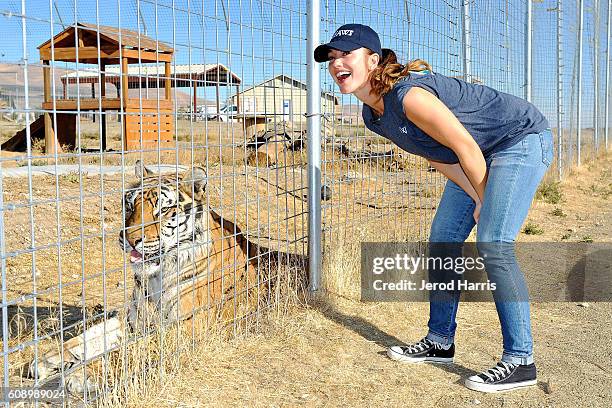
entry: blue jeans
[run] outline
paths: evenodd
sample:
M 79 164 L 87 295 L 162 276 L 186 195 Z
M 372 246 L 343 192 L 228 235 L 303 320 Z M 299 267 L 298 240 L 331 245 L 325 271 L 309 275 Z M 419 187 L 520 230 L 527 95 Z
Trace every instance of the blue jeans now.
M 481 257 L 487 243 L 513 243 L 526 217 L 536 191 L 553 158 L 553 137 L 550 128 L 542 132 L 527 135 L 522 141 L 502 151 L 493 154 L 486 158 L 488 177 L 477 229 L 476 244 Z M 448 180 L 431 227 L 430 242 L 463 243 L 469 235 L 475 225 L 473 214 L 475 203 L 456 183 Z M 533 362 L 533 347 L 528 299 L 509 301 L 497 299 L 493 290 L 494 298 L 503 336 L 503 350 L 502 361 L 518 364 L 529 364 Z M 461 291 L 432 291 L 430 293 L 430 315 L 427 338 L 443 344 L 453 344 L 456 327 L 456 315 Z M 500 290 L 512 293 L 527 291 L 523 275 L 512 250 L 512 256 L 495 256 L 496 250 L 483 259 L 489 279 L 494 278 Z M 453 245 L 459 252 L 452 256 L 461 256 L 461 245 Z

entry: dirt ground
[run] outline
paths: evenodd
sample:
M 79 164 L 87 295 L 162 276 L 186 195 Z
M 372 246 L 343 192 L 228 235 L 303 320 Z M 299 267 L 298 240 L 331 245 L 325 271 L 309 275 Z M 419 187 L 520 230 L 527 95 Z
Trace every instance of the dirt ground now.
M 426 333 L 427 305 L 422 303 L 363 303 L 358 301 L 359 284 L 354 275 L 360 256 L 343 252 L 349 240 L 358 245 L 359 235 L 348 232 L 363 227 L 382 240 L 403 239 L 413 240 L 423 236 L 431 220 L 435 201 L 442 189 L 439 178 L 415 164 L 412 173 L 390 175 L 379 167 L 352 163 L 350 168 L 340 159 L 326 175 L 331 179 L 332 199 L 323 205 L 324 246 L 337 249 L 326 253 L 326 266 L 337 281 L 327 285 L 335 295 L 323 302 L 292 308 L 287 315 L 273 317 L 257 334 L 227 342 L 209 343 L 186 355 L 177 371 L 158 384 L 149 384 L 128 399 L 128 406 L 339 406 L 404 405 L 427 406 L 609 406 L 612 377 L 609 370 L 612 333 L 609 324 L 612 307 L 606 303 L 534 303 L 533 319 L 539 387 L 510 394 L 488 396 L 465 390 L 459 381 L 476 370 L 491 366 L 499 356 L 501 339 L 493 303 L 466 303 L 459 309 L 456 365 L 447 368 L 427 365 L 409 366 L 393 363 L 384 356 L 385 346 L 417 340 Z M 101 178 L 74 174 L 58 177 L 35 177 L 31 193 L 22 179 L 4 179 L 4 204 L 11 206 L 10 217 L 5 217 L 7 262 L 11 277 L 7 293 L 9 300 L 17 299 L 26 308 L 32 306 L 31 290 L 38 288 L 38 308 L 58 307 L 61 299 L 66 321 L 80 319 L 85 308 L 93 313 L 125 303 L 132 282 L 126 274 L 126 262 L 115 241 L 121 225 L 120 197 L 125 186 L 135 179 L 129 174 Z M 531 233 L 521 233 L 517 240 L 535 242 L 610 242 L 612 154 L 576 171 L 557 187 L 551 184 L 549 197 L 535 200 L 525 225 Z M 240 220 L 253 235 L 269 237 L 268 243 L 293 240 L 304 250 L 305 170 L 298 167 L 289 170 L 231 173 L 246 181 L 232 184 L 232 177 L 219 177 L 223 167 L 212 166 L 215 176 L 211 181 L 217 208 L 232 208 L 230 203 L 243 202 L 243 209 L 232 210 L 236 218 L 249 213 L 252 220 Z M 57 309 L 39 315 L 41 332 L 57 331 Z M 28 353 L 15 353 L 10 357 L 11 367 L 27 358 Z M 13 337 L 10 346 L 32 339 L 27 329 L 25 335 Z M 35 260 L 28 250 L 34 234 Z M 36 202 L 31 213 L 27 204 L 30 195 Z M 379 226 L 394 226 L 402 230 L 389 232 Z M 57 282 L 60 275 L 63 283 L 61 298 Z M 61 191 L 59 206 L 54 197 Z
M 130 299 L 133 283 L 129 259 L 118 245 L 118 234 L 122 227 L 122 195 L 136 180 L 133 164 L 138 157 L 125 155 L 124 160 L 124 173 L 99 175 L 76 171 L 58 175 L 36 175 L 29 177 L 4 177 L 2 181 L 4 234 L 2 238 L 6 253 L 8 317 L 9 323 L 8 361 L 11 373 L 10 384 L 22 384 L 21 370 L 37 351 L 41 353 L 57 346 L 61 334 L 67 339 L 83 331 L 83 326 L 98 322 L 107 313 L 122 309 Z M 242 158 L 233 152 L 243 148 L 228 147 L 226 151 L 217 153 L 222 160 L 209 160 L 197 150 L 187 152 L 197 156 L 196 164 L 206 167 L 208 177 L 207 186 L 209 205 L 218 213 L 237 224 L 249 240 L 271 250 L 300 255 L 306 252 L 306 170 L 297 156 L 278 166 L 247 166 Z M 326 203 L 323 219 L 327 225 L 339 226 L 348 224 L 356 217 L 379 219 L 399 211 L 409 215 L 401 224 L 407 229 L 412 221 L 426 222 L 427 214 L 431 213 L 435 184 L 414 159 L 408 159 L 401 176 L 397 172 L 390 174 L 387 169 L 395 159 L 349 159 L 341 157 L 330 149 L 326 171 L 326 180 L 332 188 L 331 197 Z M 140 156 L 148 164 L 160 163 L 171 166 L 176 163 L 191 164 L 191 158 L 178 153 L 176 158 Z M 100 164 L 96 157 L 76 154 L 59 164 Z M 10 156 L 0 165 L 28 169 L 20 159 Z M 414 198 L 407 203 L 398 203 L 395 192 L 401 192 L 407 197 Z M 102 164 L 122 164 L 114 155 L 111 160 L 104 160 Z M 33 163 L 31 169 L 36 169 L 44 163 Z
M 524 407 L 609 407 L 612 400 L 612 354 L 612 330 L 610 323 L 612 303 L 545 302 L 532 304 L 532 318 L 538 379 L 537 387 L 502 394 L 482 394 L 463 388 L 462 379 L 494 364 L 501 354 L 501 336 L 493 303 L 463 303 L 459 309 L 455 364 L 447 366 L 423 364 L 415 365 L 393 362 L 385 356 L 385 348 L 390 345 L 417 340 L 425 334 L 428 312 L 427 303 L 362 303 L 348 296 L 332 296 L 323 301 L 315 301 L 267 324 L 261 334 L 224 343 L 209 344 L 196 349 L 197 358 L 188 357 L 173 378 L 143 392 L 128 401 L 128 406 L 347 406 Z M 518 241 L 580 241 L 611 242 L 612 154 L 593 164 L 583 166 L 559 185 L 562 200 L 555 204 L 536 199 L 527 220 L 544 231 L 540 234 L 520 234 Z

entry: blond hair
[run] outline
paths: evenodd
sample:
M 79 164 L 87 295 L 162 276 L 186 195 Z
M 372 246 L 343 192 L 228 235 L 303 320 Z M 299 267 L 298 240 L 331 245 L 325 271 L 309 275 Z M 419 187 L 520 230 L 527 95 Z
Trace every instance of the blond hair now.
M 410 61 L 405 65 L 400 64 L 394 51 L 387 49 L 383 49 L 382 61 L 378 65 L 370 74 L 369 78 L 371 85 L 371 92 L 382 96 L 389 92 L 398 80 L 408 75 L 410 71 L 420 71 L 427 70 L 432 71 L 431 65 L 422 59 L 417 59 Z

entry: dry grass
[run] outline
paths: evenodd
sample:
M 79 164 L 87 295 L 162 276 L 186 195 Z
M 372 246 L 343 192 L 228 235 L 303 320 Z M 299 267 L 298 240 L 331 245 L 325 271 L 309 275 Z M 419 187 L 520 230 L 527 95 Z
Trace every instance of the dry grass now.
M 190 165 L 194 162 L 212 167 L 220 165 L 245 166 L 247 162 L 249 153 L 243 145 L 252 135 L 246 135 L 243 123 L 227 123 L 214 121 L 204 122 L 196 122 L 180 119 L 176 121 L 176 146 L 162 149 L 145 149 L 141 151 L 122 152 L 121 131 L 121 123 L 114 120 L 107 120 L 107 152 L 99 152 L 101 133 L 99 122 L 93 123 L 90 118 L 82 117 L 77 130 L 77 144 L 80 148 L 66 151 L 58 156 L 57 164 L 72 164 L 133 165 L 137 159 L 149 163 L 179 164 Z M 367 136 L 363 127 L 343 126 L 335 128 L 324 128 L 324 138 L 331 139 L 332 132 L 340 141 L 350 137 L 355 150 L 367 149 L 371 145 L 387 146 L 390 151 L 392 145 L 386 139 L 368 132 Z M 305 144 L 303 150 L 284 152 L 274 159 L 278 166 L 297 166 L 306 164 Z M 31 158 L 35 165 L 54 164 L 55 159 L 44 154 L 44 140 L 33 141 Z M 11 122 L 0 122 L 0 144 L 10 138 L 16 131 L 21 130 L 24 126 Z M 416 161 L 398 153 L 394 158 L 389 157 L 375 160 L 378 165 L 389 166 L 397 162 L 405 164 Z M 27 155 L 16 153 L 9 156 L 13 159 L 4 161 L 3 165 L 8 167 L 27 165 Z M 332 149 L 324 145 L 323 160 L 331 163 L 342 160 Z M 305 124 L 296 123 L 292 126 L 296 130 L 305 129 Z M 347 160 L 350 164 L 356 160 Z
M 179 119 L 176 131 L 177 142 L 176 148 L 170 147 L 159 150 L 153 148 L 140 151 L 123 152 L 121 138 L 121 123 L 108 120 L 107 131 L 107 151 L 100 153 L 100 131 L 98 123 L 94 123 L 87 119 L 81 119 L 80 126 L 77 130 L 77 145 L 80 149 L 68 150 L 58 156 L 57 164 L 75 164 L 132 165 L 139 159 L 146 163 L 183 164 L 189 165 L 194 161 L 198 163 L 206 163 L 210 166 L 223 164 L 230 165 L 241 162 L 245 163 L 244 134 L 242 125 L 238 123 L 208 122 L 191 122 Z M 55 163 L 55 159 L 44 154 L 44 141 L 34 141 L 32 148 L 32 158 L 38 165 Z M 15 125 L 5 126 L 3 121 L 0 141 L 7 139 L 15 132 Z M 25 165 L 27 158 L 25 154 L 13 154 L 14 166 Z M 5 161 L 4 166 L 10 166 L 12 161 Z
M 84 365 L 97 381 L 97 394 L 81 395 L 72 394 L 70 398 L 72 404 L 84 399 L 97 400 L 98 406 L 123 406 L 126 401 L 148 397 L 165 385 L 169 378 L 176 378 L 193 359 L 194 350 L 225 344 L 230 338 L 237 339 L 260 335 L 271 320 L 283 319 L 290 309 L 307 306 L 307 300 L 304 296 L 306 278 L 304 274 L 306 268 L 302 259 L 281 256 L 268 261 L 264 258 L 260 262 L 259 274 L 260 284 L 254 284 L 250 291 L 239 294 L 212 308 L 194 312 L 194 317 L 176 324 L 162 326 L 161 330 L 153 329 L 146 333 L 131 334 L 123 339 L 116 351 Z M 41 343 L 35 352 L 31 347 L 11 355 L 11 385 L 29 386 L 32 381 L 21 377 L 26 369 L 26 363 L 32 360 L 36 351 L 39 355 L 49 350 L 60 348 L 61 340 L 59 336 L 61 324 L 57 309 L 48 309 L 48 315 L 42 307 L 38 312 L 39 324 L 36 331 L 38 336 L 50 335 L 52 339 Z M 11 314 L 9 347 L 15 347 L 32 338 L 34 333 L 32 315 L 23 308 Z M 94 308 L 83 319 L 100 321 L 101 311 Z M 63 332 L 65 340 L 83 331 L 78 323 L 73 330 Z M 69 374 L 78 378 L 83 375 L 82 367 L 78 367 Z
M 134 179 L 128 167 L 124 181 L 121 175 L 101 177 L 71 174 L 58 177 L 36 176 L 32 179 L 32 196 L 35 202 L 31 214 L 28 204 L 29 186 L 20 179 L 3 179 L 4 202 L 12 209 L 5 218 L 7 262 L 11 275 L 7 294 L 9 300 L 18 302 L 21 311 L 11 307 L 9 313 L 16 323 L 22 319 L 26 324 L 12 323 L 9 348 L 36 342 L 39 348 L 27 347 L 10 354 L 11 384 L 29 384 L 19 376 L 24 363 L 48 350 L 59 347 L 61 333 L 65 340 L 83 331 L 84 311 L 87 326 L 100 319 L 103 313 L 123 307 L 131 294 L 132 282 L 129 264 L 116 242 L 121 223 L 121 193 Z M 237 223 L 252 241 L 279 251 L 300 255 L 306 253 L 305 172 L 303 168 L 248 168 L 239 175 L 236 167 L 209 167 L 209 199 L 211 204 Z M 366 161 L 353 164 L 356 170 L 344 171 L 349 161 L 330 160 L 327 169 L 333 193 L 324 216 L 325 223 L 335 228 L 325 236 L 330 238 L 339 233 L 337 226 L 362 224 L 359 219 L 368 220 L 372 226 L 392 214 L 397 216 L 398 224 L 415 234 L 422 233 L 432 206 L 416 193 L 434 185 L 434 175 L 415 168 L 415 173 L 395 174 L 380 169 L 376 162 Z M 159 384 L 179 374 L 178 367 L 184 364 L 185 358 L 172 351 L 185 349 L 184 343 L 194 346 L 198 337 L 215 339 L 215 333 L 200 336 L 199 330 L 204 324 L 185 322 L 186 333 L 167 329 L 169 340 L 155 334 L 134 344 L 123 345 L 120 351 L 96 369 L 111 387 L 108 403 L 132 399 L 142 394 L 143 380 L 152 379 L 146 386 L 151 393 L 158 388 L 155 375 L 159 375 Z M 271 285 L 274 290 L 258 314 L 241 320 L 241 313 L 226 320 L 238 325 L 229 325 L 229 333 L 240 336 L 259 328 L 266 330 L 263 320 L 279 318 L 293 308 L 292 295 L 304 292 L 293 288 L 302 284 L 306 266 L 294 266 L 291 273 L 274 266 L 267 269 L 273 277 L 270 282 L 293 280 L 286 285 Z M 163 365 L 161 369 L 157 363 L 160 342 L 165 342 Z M 37 249 L 33 252 L 18 253 L 32 245 Z M 34 309 L 38 324 L 36 334 L 33 329 Z M 250 329 L 243 332 L 239 326 L 243 321 Z M 31 293 L 38 292 L 35 309 Z M 220 176 L 233 169 L 232 176 Z M 100 198 L 101 190 L 105 193 L 103 203 Z
M 289 270 L 270 265 L 273 291 L 254 316 L 241 309 L 217 319 L 192 320 L 121 347 L 121 351 L 101 366 L 110 389 L 103 402 L 107 406 L 171 406 L 226 405 L 307 406 L 337 405 L 366 406 L 373 404 L 400 405 L 427 403 L 448 406 L 470 405 L 475 397 L 451 382 L 468 371 L 463 365 L 453 373 L 427 367 L 422 370 L 392 366 L 376 353 L 399 336 L 409 341 L 423 334 L 425 305 L 360 304 L 359 299 L 360 241 L 414 241 L 426 236 L 442 186 L 439 175 L 427 172 L 423 161 L 409 156 L 371 159 L 348 158 L 324 144 L 324 175 L 333 192 L 323 211 L 324 232 L 323 286 L 332 300 L 310 303 L 297 294 L 303 293 L 304 265 Z M 36 291 L 45 293 L 37 298 L 39 334 L 59 332 L 61 304 L 64 322 L 81 321 L 83 309 L 91 316 L 124 304 L 131 287 L 131 277 L 115 241 L 121 222 L 120 198 L 123 186 L 121 176 L 99 178 L 71 174 L 59 177 L 34 177 L 32 199 L 42 201 L 31 210 L 27 207 L 13 209 L 5 219 L 7 252 L 22 251 L 34 244 L 38 251 L 9 257 L 6 264 L 11 274 L 7 295 L 11 301 Z M 62 157 L 59 161 L 131 165 L 141 157 L 148 163 L 205 164 L 213 177 L 210 184 L 210 203 L 219 207 L 258 243 L 296 254 L 304 254 L 306 242 L 305 152 L 289 152 L 275 167 L 255 168 L 245 166 L 246 158 L 231 131 L 232 124 L 227 127 L 193 133 L 208 136 L 193 151 L 190 143 L 174 152 L 112 153 Z M 594 166 L 584 166 L 559 186 L 566 201 L 557 205 L 536 200 L 529 219 L 547 227 L 541 236 L 520 235 L 519 240 L 557 241 L 568 228 L 573 230 L 565 240 L 609 240 L 609 181 L 612 159 L 607 155 Z M 554 360 L 558 354 L 570 356 L 572 350 L 558 346 L 557 328 L 566 328 L 567 341 L 584 341 L 581 324 L 588 321 L 600 342 L 611 336 L 603 328 L 610 311 L 605 305 L 578 312 L 569 305 L 543 305 L 536 312 L 545 378 L 564 385 L 567 379 Z M 464 345 L 475 345 L 474 351 L 467 351 L 460 363 L 482 369 L 497 356 L 498 335 L 492 305 L 467 304 L 459 323 L 466 329 L 460 336 Z M 555 395 L 527 393 L 505 399 L 479 399 L 487 405 L 563 406 L 565 393 L 579 402 L 580 389 L 558 390 Z M 31 314 L 32 300 L 20 302 L 25 311 L 15 315 L 9 348 L 35 339 L 26 315 Z M 21 180 L 4 179 L 4 204 L 27 205 L 29 187 Z M 12 372 L 33 355 L 33 348 L 29 347 L 8 356 Z M 562 361 L 585 376 L 597 356 L 589 354 L 584 362 Z M 57 338 L 40 342 L 39 352 L 58 346 Z M 609 395 L 591 386 L 594 404 Z M 363 138 L 355 147 L 378 144 L 383 141 Z M 560 206 L 567 217 L 553 216 L 552 209 Z M 107 196 L 102 204 L 99 194 L 102 180 Z M 496 338 L 495 344 L 482 344 L 482 338 Z M 83 331 L 78 324 L 66 336 Z M 597 370 L 596 380 L 605 383 L 605 377 Z M 56 204 L 56 187 L 63 201 Z M 63 282 L 61 299 L 58 282 Z M 405 172 L 393 172 L 399 165 Z M 62 242 L 57 247 L 59 229 Z
M 165 387 L 169 379 L 180 377 L 185 367 L 194 363 L 194 353 L 199 355 L 203 349 L 222 347 L 231 339 L 253 338 L 261 334 L 268 322 L 285 318 L 288 311 L 295 307 L 305 307 L 307 300 L 304 296 L 304 283 L 303 266 L 276 264 L 267 264 L 265 274 L 270 276 L 271 293 L 245 300 L 244 296 L 233 299 L 211 316 L 210 311 L 201 313 L 194 318 L 153 333 L 149 336 L 132 343 L 122 345 L 121 352 L 115 354 L 108 365 L 107 380 L 108 391 L 102 395 L 99 402 L 102 407 L 125 406 L 126 401 L 141 400 L 151 398 L 156 392 Z
M 427 303 L 359 303 L 359 241 L 409 240 L 413 237 L 401 229 L 387 228 L 401 223 L 382 218 L 351 224 L 351 230 L 330 232 L 324 246 L 323 285 L 329 296 L 294 308 L 287 313 L 268 322 L 264 331 L 254 337 L 240 337 L 228 343 L 206 343 L 197 348 L 199 359 L 184 361 L 181 373 L 158 389 L 141 398 L 142 392 L 125 401 L 128 407 L 221 406 L 372 406 L 503 407 L 511 406 L 532 407 L 607 407 L 611 398 L 612 380 L 606 368 L 612 361 L 597 345 L 608 344 L 612 333 L 607 323 L 612 309 L 609 303 L 582 304 L 549 302 L 532 304 L 532 317 L 539 379 L 538 386 L 510 393 L 485 395 L 465 389 L 461 381 L 475 371 L 493 365 L 499 356 L 501 339 L 493 303 L 462 303 L 458 315 L 457 352 L 455 365 L 449 366 L 400 364 L 386 358 L 383 351 L 390 345 L 416 340 L 423 335 L 427 324 L 428 308 Z M 599 216 L 609 220 L 612 215 L 607 197 L 588 195 L 575 187 L 597 179 L 597 187 L 609 183 L 612 156 L 607 156 L 593 168 L 576 169 L 573 177 L 558 185 L 567 201 L 562 205 L 567 218 L 549 214 L 556 205 L 537 200 L 529 213 L 529 219 L 548 226 L 538 240 L 552 240 L 567 224 L 583 218 L 589 219 L 580 230 L 588 231 L 602 241 L 610 241 L 610 222 L 596 224 Z M 579 359 L 574 351 L 576 344 L 583 344 Z M 521 234 L 518 241 L 530 241 L 532 236 Z M 380 223 L 385 223 L 385 234 L 381 234 Z
M 595 365 L 606 366 L 594 349 L 583 350 L 580 360 L 564 353 L 571 351 L 572 343 L 559 340 L 559 330 L 566 331 L 573 340 L 586 340 L 590 335 L 583 332 L 595 330 L 597 339 L 602 340 L 611 332 L 598 326 L 610 311 L 609 305 L 598 304 L 586 309 L 570 304 L 536 304 L 533 311 L 540 382 L 537 387 L 511 393 L 485 395 L 467 390 L 461 384 L 461 380 L 475 371 L 493 364 L 498 355 L 500 340 L 493 304 L 471 303 L 462 305 L 458 318 L 459 330 L 457 343 L 461 345 L 453 366 L 399 364 L 391 361 L 384 355 L 385 346 L 419 338 L 426 324 L 427 304 L 387 303 L 383 304 L 359 303 L 336 298 L 333 303 L 312 303 L 309 307 L 293 309 L 289 315 L 270 322 L 264 333 L 248 338 L 239 338 L 229 343 L 209 343 L 197 348 L 198 359 L 185 360 L 180 375 L 167 381 L 160 388 L 141 391 L 122 403 L 129 407 L 274 406 L 349 406 L 353 407 L 402 406 L 468 407 L 478 405 L 489 407 L 521 406 L 526 407 L 574 407 L 579 406 L 606 407 L 610 397 L 610 377 Z M 571 385 L 570 378 L 581 379 L 580 386 Z

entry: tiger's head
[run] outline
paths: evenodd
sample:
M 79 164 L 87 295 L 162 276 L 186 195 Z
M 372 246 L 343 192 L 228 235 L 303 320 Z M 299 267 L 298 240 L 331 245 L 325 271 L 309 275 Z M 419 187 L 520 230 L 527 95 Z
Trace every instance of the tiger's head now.
M 198 166 L 179 175 L 161 176 L 153 172 L 138 161 L 136 165 L 135 174 L 141 180 L 130 187 L 124 195 L 125 227 L 119 234 L 119 244 L 130 256 L 130 262 L 136 275 L 147 276 L 159 269 L 159 265 L 167 256 L 176 258 L 194 251 L 200 251 L 198 242 L 202 242 L 202 235 L 206 235 L 206 229 L 202 227 L 202 220 L 208 213 L 205 208 L 206 171 Z

